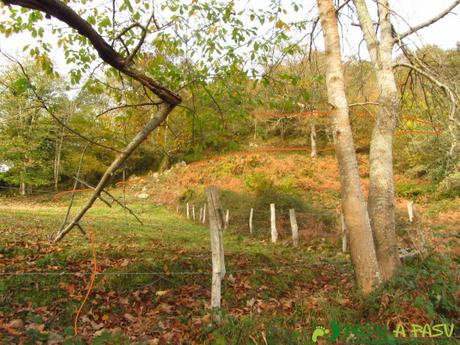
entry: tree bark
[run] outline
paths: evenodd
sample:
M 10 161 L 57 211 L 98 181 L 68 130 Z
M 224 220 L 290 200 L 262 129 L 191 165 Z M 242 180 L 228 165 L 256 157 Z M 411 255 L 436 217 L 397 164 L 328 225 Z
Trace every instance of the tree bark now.
M 326 82 L 329 102 L 333 108 L 332 114 L 334 131 L 336 139 L 336 152 L 340 171 L 342 207 L 346 226 L 349 231 L 350 249 L 357 284 L 364 294 L 371 292 L 380 282 L 380 276 L 370 223 L 360 182 L 358 167 L 355 150 L 349 118 L 349 110 L 345 92 L 345 87 L 341 57 L 340 41 L 335 10 L 332 0 L 317 0 L 325 45 L 327 70 L 326 75 Z
M 376 75 L 379 94 L 379 106 L 370 144 L 369 165 L 369 186 L 368 209 L 374 236 L 376 251 L 383 279 L 388 280 L 393 276 L 400 264 L 395 229 L 395 210 L 393 164 L 393 138 L 396 127 L 399 110 L 399 99 L 395 77 L 392 64 L 392 53 L 394 41 L 390 19 L 390 10 L 388 0 L 383 0 L 378 3 L 380 34 L 380 41 L 375 33 L 370 15 L 364 0 L 354 0 L 359 20 Z

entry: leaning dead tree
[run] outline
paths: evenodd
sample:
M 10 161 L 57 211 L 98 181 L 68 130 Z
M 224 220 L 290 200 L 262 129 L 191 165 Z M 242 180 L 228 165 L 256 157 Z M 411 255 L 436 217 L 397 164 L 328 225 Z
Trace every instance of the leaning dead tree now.
M 154 130 L 164 121 L 171 112 L 181 101 L 180 96 L 162 85 L 137 68 L 134 61 L 144 42 L 151 22 L 155 20 L 153 13 L 145 26 L 139 23 L 135 23 L 124 29 L 114 37 L 122 41 L 126 52 L 123 54 L 116 51 L 113 45 L 108 43 L 88 21 L 84 19 L 73 9 L 63 1 L 55 0 L 0 0 L 6 5 L 16 5 L 28 9 L 42 12 L 48 18 L 53 17 L 66 24 L 88 40 L 103 61 L 125 75 L 140 83 L 144 87 L 158 97 L 158 101 L 152 102 L 158 109 L 155 115 L 149 120 L 145 126 L 118 155 L 102 176 L 98 184 L 93 187 L 93 193 L 87 202 L 70 222 L 66 222 L 53 238 L 55 242 L 61 239 L 74 228 L 81 228 L 80 221 L 98 198 L 103 194 L 109 195 L 105 190 L 113 178 L 115 173 L 126 161 L 136 149 L 148 136 Z M 141 29 L 139 40 L 135 46 L 129 51 L 122 39 L 125 34 L 135 28 Z

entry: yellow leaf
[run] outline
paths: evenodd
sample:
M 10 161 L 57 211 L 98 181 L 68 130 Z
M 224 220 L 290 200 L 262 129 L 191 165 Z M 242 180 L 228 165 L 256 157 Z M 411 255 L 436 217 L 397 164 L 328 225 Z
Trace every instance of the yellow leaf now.
M 162 291 L 156 291 L 156 295 L 160 297 L 165 295 L 170 291 L 168 290 L 164 290 Z
M 288 26 L 287 25 L 287 24 L 280 19 L 276 22 L 276 28 L 281 29 Z

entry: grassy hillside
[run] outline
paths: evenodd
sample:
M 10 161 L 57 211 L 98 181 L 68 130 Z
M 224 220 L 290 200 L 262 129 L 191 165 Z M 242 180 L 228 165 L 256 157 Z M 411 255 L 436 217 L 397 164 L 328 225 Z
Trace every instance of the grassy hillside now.
M 250 208 L 254 208 L 256 227 L 262 234 L 269 229 L 269 203 L 276 203 L 278 212 L 277 225 L 283 237 L 288 240 L 290 232 L 288 217 L 288 208 L 295 208 L 299 218 L 300 236 L 312 241 L 325 237 L 339 242 L 340 214 L 340 188 L 337 162 L 332 154 L 324 154 L 318 159 L 310 158 L 308 153 L 301 152 L 283 153 L 246 153 L 219 156 L 187 165 L 179 164 L 161 174 L 155 173 L 149 176 L 130 179 L 127 189 L 131 193 L 143 196 L 156 203 L 170 205 L 174 210 L 178 205 L 183 214 L 186 202 L 196 206 L 196 212 L 204 203 L 204 190 L 207 185 L 217 185 L 223 192 L 223 207 L 230 210 L 231 220 L 234 230 L 244 234 L 248 233 L 248 217 Z M 397 215 L 397 229 L 401 247 L 415 247 L 414 240 L 423 239 L 427 247 L 452 256 L 460 254 L 457 240 L 460 229 L 460 198 L 444 198 L 437 194 L 430 180 L 411 177 L 403 172 L 395 174 Z M 368 187 L 368 155 L 358 155 L 359 166 L 363 189 L 366 195 Z M 414 201 L 417 215 L 416 222 L 410 224 L 407 213 L 407 204 L 409 200 Z

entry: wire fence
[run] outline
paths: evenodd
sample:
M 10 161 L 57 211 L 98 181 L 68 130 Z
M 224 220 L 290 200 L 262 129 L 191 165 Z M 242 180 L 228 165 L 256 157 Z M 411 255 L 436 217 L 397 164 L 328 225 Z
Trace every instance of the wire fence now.
M 263 208 L 228 208 L 223 205 L 224 217 L 226 221 L 225 226 L 233 231 L 242 234 L 252 235 L 261 238 L 270 234 L 272 227 L 272 213 L 270 207 L 270 203 Z M 340 213 L 335 209 L 328 209 L 320 210 L 316 209 L 306 210 L 292 208 L 295 212 L 296 221 L 300 237 L 306 240 L 321 237 L 330 237 L 336 235 L 337 226 L 340 222 Z M 278 208 L 275 203 L 275 225 L 278 233 L 281 237 L 286 238 L 290 236 L 292 232 L 292 226 L 289 208 L 285 204 Z M 187 213 L 187 204 L 181 204 L 176 206 L 176 212 L 187 219 L 198 224 L 204 224 L 207 222 L 206 215 L 206 207 L 204 203 L 199 206 L 189 204 Z
M 309 268 L 328 265 L 341 266 L 346 266 L 351 264 L 347 261 L 331 261 L 322 259 L 320 262 L 307 262 L 290 264 L 258 266 L 241 269 L 228 269 L 227 274 L 247 273 L 274 270 L 282 270 L 288 268 Z M 158 271 L 134 272 L 125 272 L 121 271 L 117 272 L 97 272 L 96 275 L 101 276 L 132 275 L 170 276 L 179 275 L 179 276 L 190 275 L 211 276 L 212 273 L 210 269 L 209 271 L 174 271 L 170 272 Z M 94 272 L 86 272 L 52 271 L 44 272 L 40 271 L 34 272 L 8 272 L 4 271 L 0 272 L 0 276 L 69 276 L 67 275 L 76 276 L 91 276 Z

